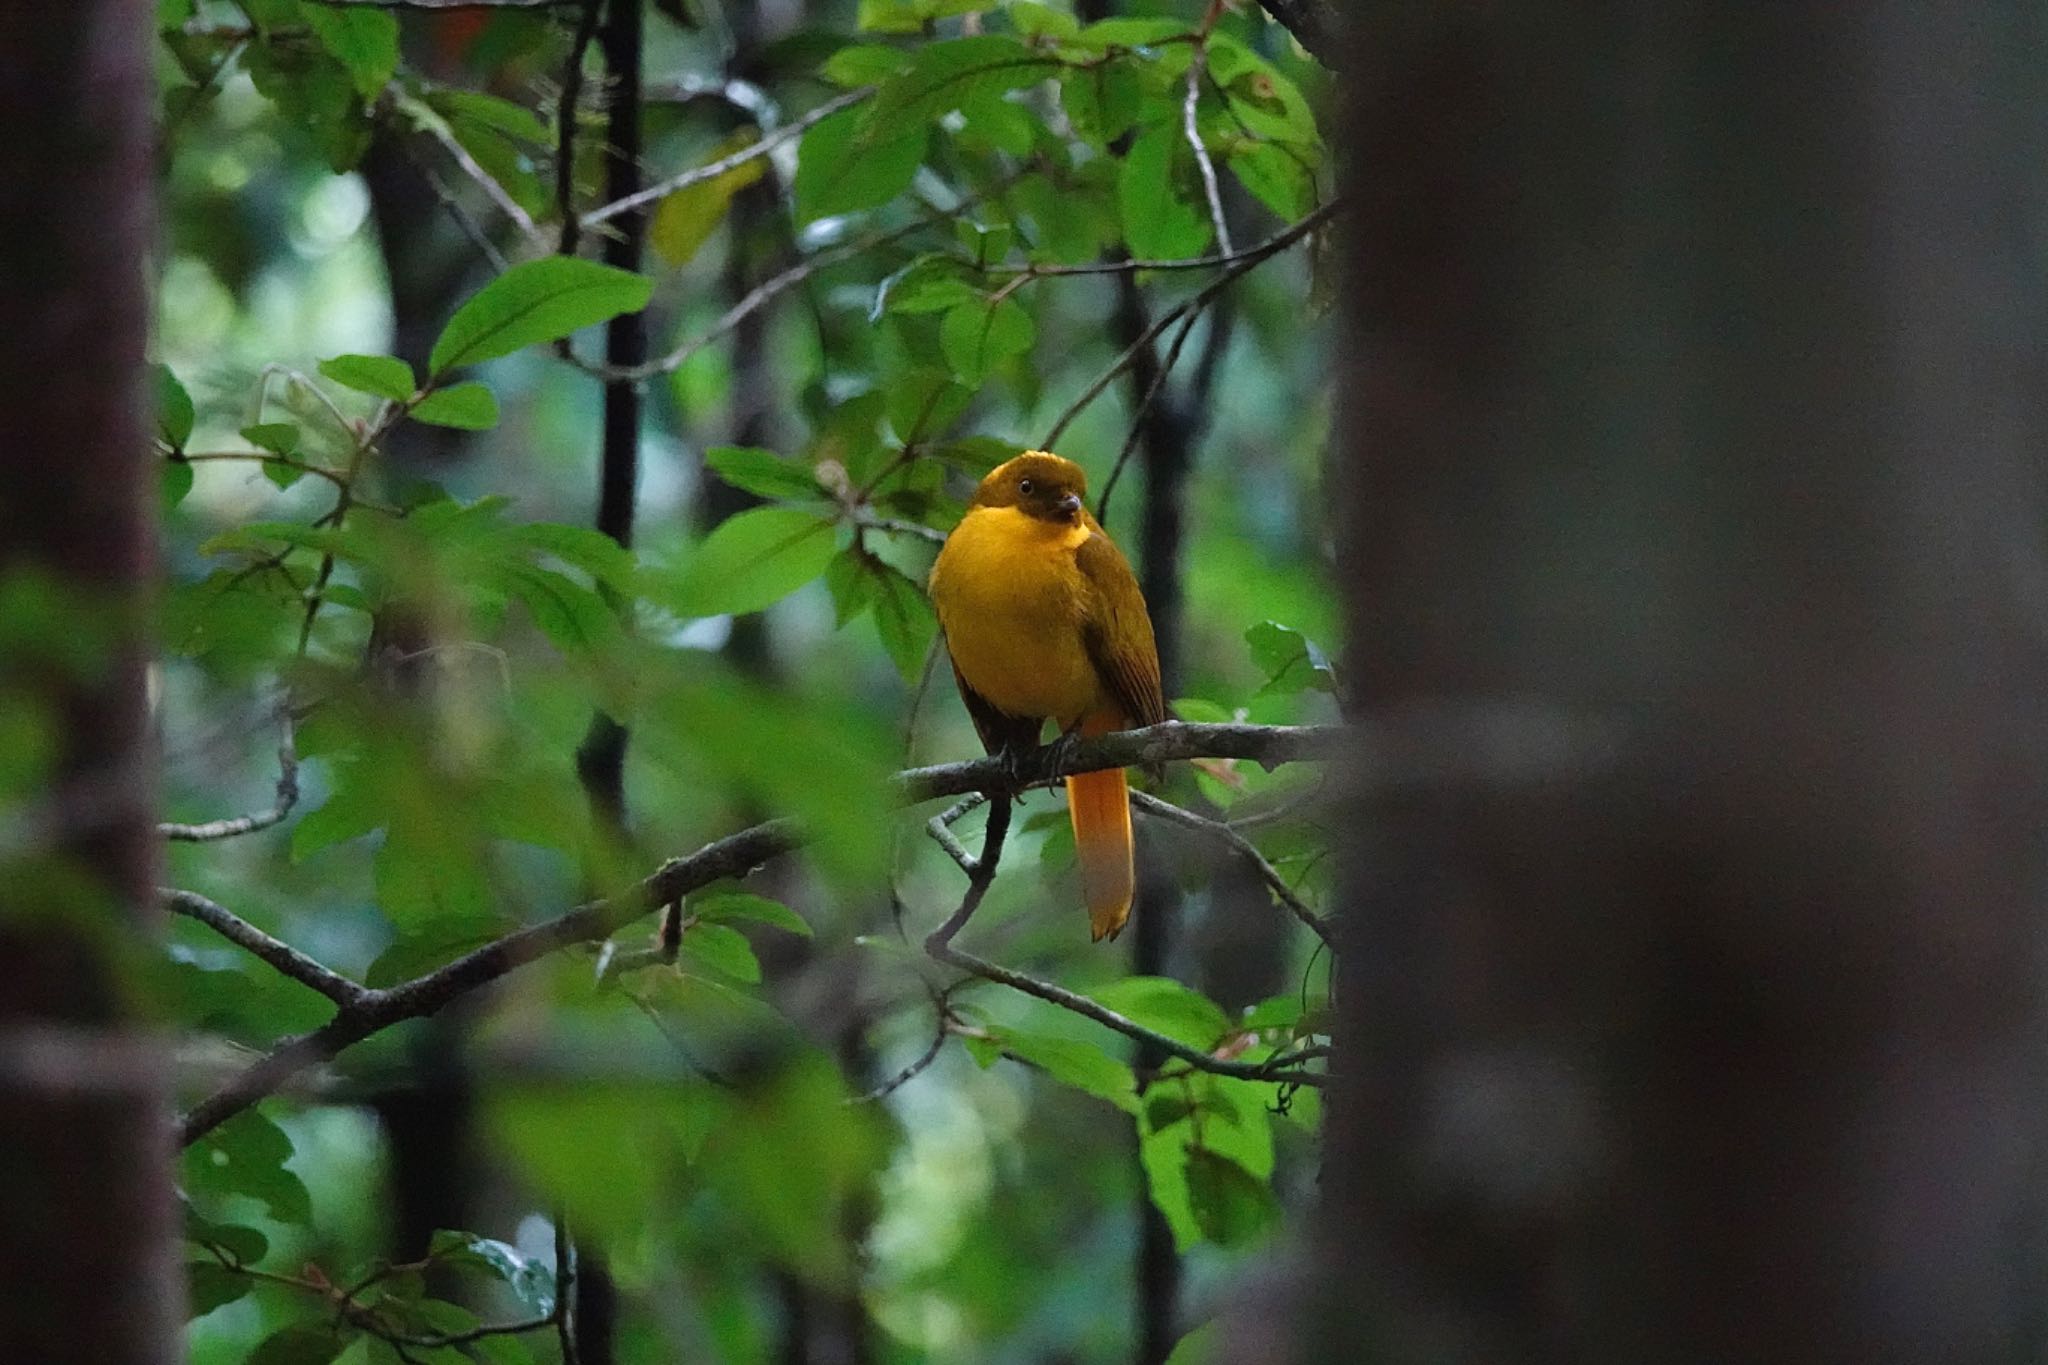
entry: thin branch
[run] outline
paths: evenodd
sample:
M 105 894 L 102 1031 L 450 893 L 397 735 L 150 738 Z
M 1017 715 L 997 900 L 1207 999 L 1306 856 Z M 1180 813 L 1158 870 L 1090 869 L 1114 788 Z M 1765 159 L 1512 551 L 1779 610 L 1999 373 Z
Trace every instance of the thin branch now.
M 580 1360 L 573 1303 L 573 1291 L 577 1272 L 566 1216 L 558 1209 L 553 1219 L 556 1302 L 554 1316 L 562 1365 L 579 1365 Z
M 1213 161 L 1199 129 L 1197 111 L 1202 78 L 1207 66 L 1208 46 L 1208 30 L 1205 25 L 1201 40 L 1196 43 L 1186 77 L 1186 88 L 1183 104 L 1183 133 L 1196 159 L 1219 251 L 1225 256 L 1234 254 L 1221 196 L 1220 187 Z M 1219 7 L 1211 7 L 1212 23 Z
M 503 274 L 508 267 L 508 260 L 461 201 L 437 170 L 414 157 L 408 156 L 434 191 L 438 201 L 458 228 L 478 251 L 494 274 Z
M 930 819 L 926 827 L 930 836 L 966 875 L 973 876 L 978 867 L 978 861 L 951 831 L 951 826 L 968 813 L 989 799 L 981 793 L 973 793 Z
M 540 240 L 540 230 L 533 219 L 496 178 L 483 168 L 452 133 L 443 119 L 431 110 L 424 110 L 413 118 L 414 125 L 434 140 L 469 180 L 474 182 L 525 238 L 536 243 Z
M 575 255 L 579 241 L 581 224 L 575 210 L 575 138 L 586 54 L 596 35 L 602 5 L 601 0 L 571 0 L 582 5 L 582 12 L 564 69 L 557 107 L 557 134 L 555 199 L 560 222 L 558 254 Z
M 802 836 L 794 822 L 777 819 L 714 842 L 684 858 L 669 861 L 628 892 L 583 904 L 552 920 L 515 931 L 419 978 L 386 989 L 369 989 L 340 1008 L 333 1019 L 313 1031 L 286 1039 L 183 1116 L 182 1141 L 187 1144 L 266 1096 L 303 1069 L 331 1059 L 346 1048 L 395 1023 L 431 1015 L 451 1001 L 570 944 L 601 939 L 636 918 L 716 880 L 739 876 L 800 844 Z
M 1039 447 L 1052 450 L 1066 427 L 1128 368 L 1143 349 L 1151 346 L 1167 327 L 1204 306 L 1245 273 L 1322 227 L 1341 208 L 1342 200 L 1333 200 L 1307 215 L 1302 220 L 1255 247 L 1235 255 L 1232 264 L 1193 297 L 1158 317 L 1143 334 L 1063 412 Z
M 954 1031 L 956 1020 L 951 1010 L 950 999 L 952 988 L 942 991 L 932 988 L 931 999 L 935 1016 L 934 1036 L 925 1050 L 914 1060 L 889 1079 L 862 1095 L 847 1099 L 847 1104 L 864 1104 L 877 1102 L 889 1096 L 929 1068 L 942 1052 L 947 1037 Z
M 275 786 L 275 802 L 269 810 L 197 824 L 161 823 L 158 827 L 159 837 L 182 842 L 207 842 L 238 836 L 272 827 L 283 821 L 295 807 L 300 795 L 293 725 L 288 704 L 279 706 L 281 732 L 277 754 L 279 773 Z
M 1360 727 L 1163 724 L 1041 749 L 1014 761 L 999 756 L 903 771 L 891 782 L 893 799 L 903 805 L 982 792 L 991 798 L 990 831 L 970 873 L 971 895 L 942 930 L 939 944 L 962 969 L 1062 1005 L 1132 1037 L 1154 1041 L 1131 1021 L 1070 992 L 952 950 L 949 941 L 972 913 L 994 872 L 1014 792 L 1075 773 L 1204 757 L 1246 759 L 1266 766 L 1334 758 L 1347 745 L 1362 749 L 1370 785 L 1387 791 L 1464 779 L 1491 783 L 1548 779 L 1611 760 L 1620 737 L 1603 722 L 1562 717 L 1546 708 L 1502 704 L 1440 712 L 1419 711 L 1369 731 Z M 326 1025 L 284 1040 L 189 1111 L 181 1125 L 187 1143 L 356 1043 L 397 1022 L 431 1015 L 453 1000 L 571 944 L 603 939 L 639 917 L 722 878 L 740 876 L 805 842 L 806 832 L 794 821 L 782 819 L 751 827 L 668 862 L 624 893 L 579 905 L 554 919 L 520 929 L 420 977 L 386 989 L 362 988 Z M 1270 1063 L 1222 1064 L 1197 1051 L 1191 1063 L 1222 1074 L 1262 1079 L 1293 1079 L 1265 1073 Z M 314 976 L 252 930 L 245 945 L 298 980 Z M 171 905 L 231 935 L 241 933 L 232 915 L 207 912 L 186 893 L 168 893 L 184 903 Z M 1161 1049 L 1190 1061 L 1184 1044 Z M 330 980 L 324 993 L 342 993 Z
M 1188 311 L 1162 364 L 1155 366 L 1153 375 L 1133 413 L 1126 437 L 1098 499 L 1095 514 L 1098 523 L 1106 520 L 1112 496 L 1128 463 L 1140 444 L 1146 425 L 1146 418 L 1159 398 L 1202 312 L 1198 307 Z
M 1249 862 L 1281 903 L 1326 944 L 1332 942 L 1329 923 L 1307 904 L 1281 874 L 1243 835 L 1226 823 L 1213 820 L 1144 792 L 1134 790 L 1129 794 L 1133 806 L 1146 813 L 1203 833 L 1224 843 Z
M 767 154 L 833 115 L 859 104 L 872 96 L 878 87 L 864 86 L 838 95 L 789 123 L 766 134 L 755 142 L 716 160 L 693 168 L 582 214 L 581 226 L 590 228 L 622 214 L 655 202 L 673 193 L 716 178 Z
M 363 1005 L 374 992 L 332 970 L 205 897 L 194 892 L 171 888 L 158 888 L 159 900 L 168 911 L 196 920 L 290 978 L 327 997 L 345 1010 Z

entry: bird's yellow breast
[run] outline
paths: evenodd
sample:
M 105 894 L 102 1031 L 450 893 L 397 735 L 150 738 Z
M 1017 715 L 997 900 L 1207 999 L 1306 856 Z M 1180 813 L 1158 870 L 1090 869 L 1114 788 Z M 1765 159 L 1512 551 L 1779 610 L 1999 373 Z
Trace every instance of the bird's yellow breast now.
M 1101 684 L 1081 634 L 1091 606 L 1089 585 L 1075 563 L 1075 550 L 1093 533 L 1087 525 L 1063 525 L 1032 517 L 1013 507 L 973 508 L 948 538 L 932 571 L 930 593 L 955 666 L 970 687 L 996 708 L 1013 716 L 1052 718 L 1064 729 L 1100 704 Z

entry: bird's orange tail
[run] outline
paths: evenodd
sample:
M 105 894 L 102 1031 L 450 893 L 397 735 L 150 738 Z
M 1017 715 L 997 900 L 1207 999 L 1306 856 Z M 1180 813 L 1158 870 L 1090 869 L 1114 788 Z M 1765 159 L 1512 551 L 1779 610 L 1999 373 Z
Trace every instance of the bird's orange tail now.
M 1126 778 L 1121 768 L 1069 776 L 1066 780 L 1070 817 L 1075 839 L 1084 900 L 1089 912 L 1093 939 L 1113 938 L 1121 931 L 1129 915 L 1135 884 L 1132 828 Z

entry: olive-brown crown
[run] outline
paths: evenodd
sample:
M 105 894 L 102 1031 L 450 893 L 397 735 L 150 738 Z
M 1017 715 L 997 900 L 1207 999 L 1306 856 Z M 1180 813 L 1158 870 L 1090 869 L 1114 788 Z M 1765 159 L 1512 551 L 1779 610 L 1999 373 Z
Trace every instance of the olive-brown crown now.
M 1026 452 L 991 470 L 978 487 L 970 505 L 977 507 L 1014 507 L 1037 519 L 1070 524 L 1080 519 L 1087 489 L 1085 472 L 1075 463 L 1050 452 Z

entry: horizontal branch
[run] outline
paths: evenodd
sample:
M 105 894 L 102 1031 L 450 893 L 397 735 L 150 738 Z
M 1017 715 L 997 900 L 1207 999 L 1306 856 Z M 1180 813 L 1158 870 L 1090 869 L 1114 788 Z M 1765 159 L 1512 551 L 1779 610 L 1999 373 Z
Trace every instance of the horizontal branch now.
M 1001 756 L 907 770 L 893 779 L 900 799 L 911 803 L 971 793 L 995 794 L 1017 786 L 1033 786 L 1052 782 L 1071 774 L 1200 758 L 1222 758 L 1254 761 L 1269 769 L 1286 763 L 1334 759 L 1351 729 L 1343 726 L 1271 726 L 1252 724 L 1192 724 L 1170 721 L 1158 725 L 1081 740 L 1067 746 L 1045 746 L 1011 765 Z
M 1043 749 L 1023 758 L 1015 775 L 996 757 L 899 772 L 892 782 L 894 800 L 903 805 L 979 793 L 1007 799 L 1016 783 L 1035 786 L 1073 773 L 1207 757 L 1255 761 L 1267 767 L 1352 754 L 1362 790 L 1393 790 L 1466 781 L 1488 784 L 1550 779 L 1610 760 L 1618 737 L 1609 725 L 1565 717 L 1547 707 L 1499 704 L 1415 712 L 1380 726 L 1278 726 L 1168 723 Z M 286 974 L 338 1000 L 337 1016 L 316 1030 L 284 1040 L 191 1110 L 181 1125 L 187 1143 L 385 1026 L 432 1014 L 453 1000 L 571 944 L 604 938 L 646 913 L 718 880 L 744 874 L 807 841 L 805 829 L 782 818 L 751 827 L 668 862 L 624 893 L 579 905 L 554 919 L 517 930 L 419 978 L 385 989 L 362 987 L 339 976 L 193 893 L 168 893 L 172 910 L 197 918 Z M 1140 1026 L 1072 993 L 950 949 L 950 932 L 940 941 L 952 964 L 1086 1015 L 1127 1035 L 1153 1040 Z M 1301 1077 L 1271 1072 L 1267 1063 L 1225 1063 L 1201 1053 L 1196 1061 L 1168 1046 L 1162 1050 L 1219 1074 L 1288 1081 Z M 964 865 L 975 888 L 984 890 L 995 869 L 986 849 L 982 859 Z M 958 911 L 947 927 L 955 934 L 966 919 Z M 961 906 L 970 915 L 979 892 Z
M 183 1116 L 180 1135 L 186 1145 L 266 1096 L 303 1068 L 324 1062 L 377 1031 L 403 1021 L 431 1015 L 455 999 L 570 944 L 601 939 L 651 910 L 718 880 L 742 875 L 801 843 L 801 833 L 793 821 L 777 820 L 758 825 L 713 843 L 684 858 L 672 859 L 627 892 L 583 904 L 556 918 L 506 935 L 423 976 L 386 989 L 363 988 L 313 963 L 323 978 L 333 978 L 322 992 L 341 1002 L 336 1016 L 318 1029 L 285 1040 Z M 225 910 L 199 914 L 190 893 L 171 893 L 170 909 L 196 917 L 291 977 L 312 986 L 306 958 L 274 940 L 268 942 L 292 955 L 257 948 L 257 931 Z M 335 981 L 354 992 L 342 1002 Z
M 581 224 L 588 228 L 657 201 L 673 193 L 716 178 L 769 153 L 829 117 L 870 99 L 878 87 L 865 86 L 839 94 L 794 120 L 763 135 L 759 140 L 727 155 L 658 182 L 639 191 L 590 210 L 581 216 Z
M 275 784 L 273 805 L 267 810 L 195 824 L 165 822 L 158 826 L 158 835 L 173 842 L 211 842 L 260 831 L 281 823 L 295 807 L 300 796 L 293 722 L 288 705 L 280 705 L 279 712 L 281 732 L 277 752 L 279 775 Z

